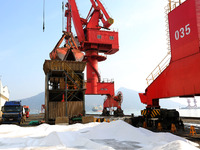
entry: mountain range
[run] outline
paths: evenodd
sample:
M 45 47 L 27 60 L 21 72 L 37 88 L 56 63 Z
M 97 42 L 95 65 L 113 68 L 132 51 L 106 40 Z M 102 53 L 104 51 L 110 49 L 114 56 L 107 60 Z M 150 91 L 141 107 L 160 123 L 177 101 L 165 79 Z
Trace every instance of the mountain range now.
M 123 99 L 122 108 L 123 110 L 128 109 L 133 109 L 140 110 L 144 109 L 146 105 L 142 104 L 139 98 L 138 91 L 135 91 L 131 89 L 123 88 L 124 87 L 117 89 L 116 93 L 116 95 L 118 91 L 121 91 L 123 94 Z M 38 113 L 41 111 L 41 105 L 45 103 L 45 92 L 42 92 L 38 94 L 29 98 L 21 99 L 23 105 L 27 105 L 29 106 L 31 111 L 29 112 L 33 114 Z M 85 98 L 85 106 L 86 112 L 91 112 L 94 106 L 103 105 L 103 104 L 105 97 L 106 96 L 94 95 L 86 95 Z M 160 104 L 162 108 L 178 108 L 184 106 L 179 103 L 168 100 L 163 100 L 165 101 L 160 100 Z

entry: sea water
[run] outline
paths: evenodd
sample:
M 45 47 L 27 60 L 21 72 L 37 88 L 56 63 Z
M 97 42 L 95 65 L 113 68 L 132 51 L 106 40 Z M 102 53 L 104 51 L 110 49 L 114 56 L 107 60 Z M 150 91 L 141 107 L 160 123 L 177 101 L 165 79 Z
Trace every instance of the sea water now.
M 177 111 L 179 111 L 180 116 L 187 117 L 200 117 L 200 109 L 177 109 Z

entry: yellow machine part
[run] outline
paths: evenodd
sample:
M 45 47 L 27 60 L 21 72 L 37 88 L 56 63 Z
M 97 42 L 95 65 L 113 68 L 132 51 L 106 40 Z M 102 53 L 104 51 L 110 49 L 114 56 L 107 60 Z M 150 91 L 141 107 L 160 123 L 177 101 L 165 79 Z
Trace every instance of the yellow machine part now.
M 152 117 L 150 118 L 155 118 L 159 116 L 160 116 L 160 109 L 155 109 L 151 110 L 143 109 L 145 110 L 141 110 L 141 115 L 146 117 L 148 115 Z M 149 111 L 149 112 L 148 113 L 148 111 Z

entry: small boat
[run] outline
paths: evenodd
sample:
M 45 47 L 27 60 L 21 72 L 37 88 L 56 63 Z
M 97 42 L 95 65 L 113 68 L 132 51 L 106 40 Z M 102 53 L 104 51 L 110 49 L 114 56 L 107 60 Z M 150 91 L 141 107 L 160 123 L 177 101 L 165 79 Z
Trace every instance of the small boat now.
M 102 112 L 103 108 L 101 105 L 99 105 L 94 107 L 93 106 L 92 111 L 97 112 Z

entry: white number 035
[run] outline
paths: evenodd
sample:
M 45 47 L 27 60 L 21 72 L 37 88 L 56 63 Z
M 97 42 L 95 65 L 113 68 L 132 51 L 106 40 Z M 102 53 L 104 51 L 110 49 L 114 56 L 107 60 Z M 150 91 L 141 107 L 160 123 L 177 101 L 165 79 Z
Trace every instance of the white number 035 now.
M 185 36 L 190 34 L 191 32 L 190 24 L 186 24 L 188 25 L 185 25 L 185 29 L 184 27 L 180 28 L 180 30 L 176 30 L 175 33 L 175 39 L 178 40 L 181 38 L 184 38 Z

